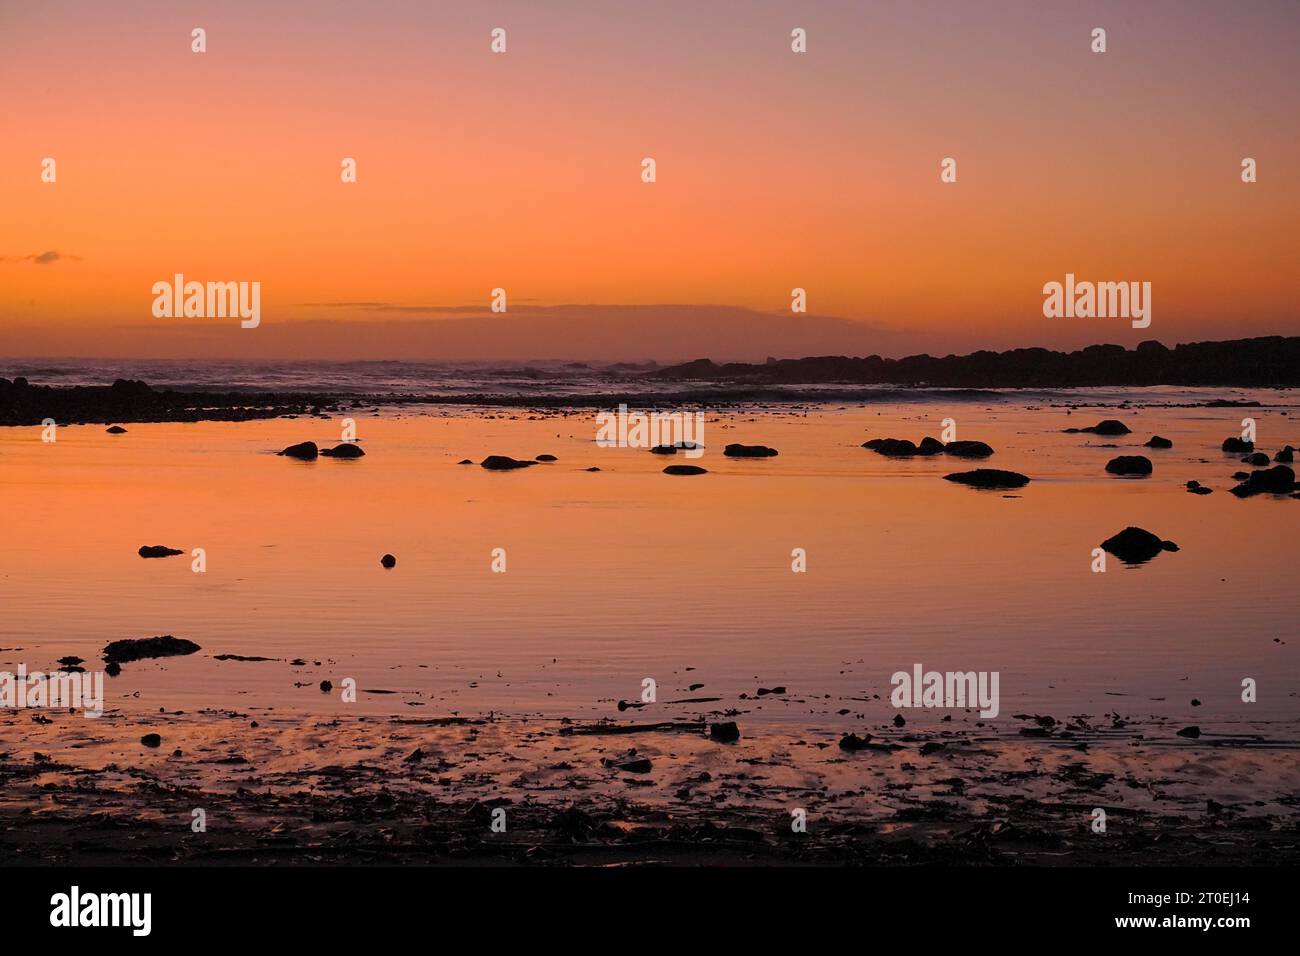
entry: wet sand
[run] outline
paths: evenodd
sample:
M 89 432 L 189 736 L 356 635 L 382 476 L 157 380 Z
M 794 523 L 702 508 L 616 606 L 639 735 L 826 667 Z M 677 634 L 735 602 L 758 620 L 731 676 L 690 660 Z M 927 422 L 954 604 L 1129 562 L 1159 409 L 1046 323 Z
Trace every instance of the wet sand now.
M 33 725 L 29 714 L 4 713 L 6 751 L 0 761 L 0 844 L 12 864 L 247 863 L 269 864 L 464 863 L 692 864 L 828 863 L 1102 865 L 1284 864 L 1300 861 L 1300 745 L 1295 724 L 1183 739 L 1168 721 L 1107 716 L 1067 718 L 1041 737 L 1021 735 L 1046 723 L 1027 714 L 996 729 L 968 714 L 923 730 L 893 727 L 889 704 L 845 701 L 858 734 L 893 750 L 844 751 L 837 731 L 813 725 L 804 734 L 746 734 L 746 705 L 715 712 L 739 723 L 742 737 L 732 744 L 711 740 L 690 709 L 658 708 L 631 721 L 588 723 L 496 715 L 483 718 L 365 717 L 305 721 L 260 710 L 126 716 L 118 711 L 96 720 L 60 713 L 51 724 Z M 784 694 L 765 703 L 805 712 L 806 699 Z M 158 750 L 142 748 L 140 735 L 162 729 Z M 1094 808 L 1106 810 L 1106 833 L 1093 833 Z M 193 809 L 206 813 L 206 832 L 192 832 Z M 806 810 L 806 833 L 792 830 L 795 809 Z M 492 810 L 504 807 L 504 832 L 494 832 Z

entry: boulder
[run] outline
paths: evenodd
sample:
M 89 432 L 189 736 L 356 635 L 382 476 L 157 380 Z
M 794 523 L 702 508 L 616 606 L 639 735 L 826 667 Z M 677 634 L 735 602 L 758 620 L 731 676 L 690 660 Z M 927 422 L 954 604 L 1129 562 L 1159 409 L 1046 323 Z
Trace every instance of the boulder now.
M 943 476 L 945 480 L 967 485 L 973 487 L 987 489 L 1009 489 L 1022 487 L 1030 483 L 1030 478 L 1017 472 L 995 469 L 986 469 L 982 468 L 970 471 L 954 473 Z
M 715 740 L 726 743 L 731 743 L 737 741 L 740 737 L 740 733 L 736 722 L 719 722 L 710 725 L 710 737 Z
M 938 440 L 926 435 L 921 441 L 917 447 L 917 454 L 927 456 L 942 454 L 945 450 L 944 444 Z
M 156 733 L 151 733 L 143 736 L 140 741 L 142 745 L 152 748 L 156 748 L 160 746 L 162 741 L 160 735 Z
M 652 454 L 663 455 L 675 455 L 677 452 L 677 448 L 672 445 L 659 445 L 651 448 L 650 451 Z
M 535 456 L 535 460 L 539 462 L 553 462 L 558 461 L 556 456 L 549 454 L 543 454 Z
M 1153 436 L 1145 443 L 1145 447 L 1156 449 L 1168 449 L 1173 447 L 1172 441 L 1166 438 L 1159 436 Z
M 1151 474 L 1153 470 L 1152 462 L 1144 456 L 1119 456 L 1108 462 L 1105 469 L 1108 473 L 1121 476 L 1146 476 Z
M 724 455 L 728 457 L 745 458 L 773 457 L 778 455 L 778 450 L 762 445 L 748 445 L 733 443 L 725 446 Z
M 1254 451 L 1254 443 L 1250 441 L 1246 441 L 1236 436 L 1232 436 L 1224 440 L 1221 446 L 1222 451 L 1228 453 L 1246 454 Z
M 1284 465 L 1277 465 L 1271 468 L 1250 473 L 1244 482 L 1231 490 L 1232 494 L 1242 498 L 1264 493 L 1275 494 L 1288 494 L 1296 490 L 1294 470 Z
M 1079 428 L 1071 428 L 1064 430 L 1068 433 L 1089 433 L 1108 436 L 1128 435 L 1131 431 L 1122 421 L 1110 419 L 1101 421 L 1095 425 Z
M 984 458 L 989 457 L 995 452 L 989 445 L 983 442 L 966 440 L 968 441 L 955 441 L 947 443 L 944 447 L 944 452 L 949 455 L 962 458 Z
M 1207 495 L 1212 493 L 1212 489 L 1202 486 L 1197 480 L 1191 480 L 1186 483 L 1186 490 L 1190 493 L 1201 495 Z
M 188 655 L 200 650 L 200 646 L 191 641 L 167 635 L 141 639 L 124 639 L 111 642 L 103 648 L 103 659 L 110 665 L 130 662 L 144 659 Z
M 707 473 L 707 469 L 699 466 L 691 465 L 671 465 L 663 468 L 663 473 L 670 475 L 699 475 Z
M 1106 551 L 1118 557 L 1127 564 L 1139 564 L 1150 560 L 1163 551 L 1177 552 L 1179 547 L 1171 541 L 1164 540 L 1144 529 L 1131 526 L 1102 542 L 1101 547 Z
M 1295 450 L 1293 446 L 1287 445 L 1276 454 L 1273 460 L 1276 462 L 1289 464 L 1294 461 L 1294 454 Z
M 384 554 L 381 559 L 381 564 L 384 568 L 389 569 L 393 568 L 396 563 L 396 559 L 394 555 L 390 554 Z
M 1264 467 L 1268 465 L 1270 460 L 1266 453 L 1256 452 L 1241 458 L 1241 462 L 1255 467 Z
M 118 425 L 113 425 L 106 429 L 107 434 L 123 434 L 127 433 L 127 429 Z
M 319 453 L 317 445 L 311 441 L 306 441 L 287 447 L 276 454 L 281 456 L 285 456 L 302 460 L 315 460 Z
M 526 460 L 517 460 L 507 456 L 497 455 L 492 455 L 485 458 L 480 464 L 482 468 L 490 470 L 510 470 L 524 468 L 535 465 L 536 461 Z
M 171 556 L 180 555 L 184 553 L 182 550 L 159 545 L 152 546 L 143 546 L 139 548 L 138 553 L 141 558 L 161 558 Z
M 319 454 L 328 457 L 344 459 L 353 459 L 363 457 L 365 454 L 364 450 L 357 444 L 349 442 L 345 442 L 337 445 L 329 449 L 320 449 Z
M 888 438 L 879 441 L 873 448 L 877 453 L 888 457 L 910 457 L 918 454 L 918 447 L 909 440 L 903 440 Z

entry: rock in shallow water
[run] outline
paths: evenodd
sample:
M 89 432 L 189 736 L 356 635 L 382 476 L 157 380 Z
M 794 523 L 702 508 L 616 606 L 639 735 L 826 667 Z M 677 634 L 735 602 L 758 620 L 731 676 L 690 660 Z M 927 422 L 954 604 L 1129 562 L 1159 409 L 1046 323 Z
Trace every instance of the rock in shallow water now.
M 381 559 L 381 564 L 384 568 L 389 569 L 395 567 L 396 559 L 394 555 L 390 554 L 385 554 Z
M 482 468 L 490 470 L 511 470 L 529 467 L 538 463 L 531 460 L 517 460 L 508 456 L 496 455 L 490 455 L 479 464 Z
M 762 445 L 747 445 L 736 443 L 725 445 L 724 455 L 728 457 L 743 457 L 747 458 L 760 457 L 772 457 L 778 455 L 778 450 Z
M 971 471 L 954 473 L 943 476 L 945 480 L 983 489 L 998 489 L 1019 488 L 1028 484 L 1031 479 L 1024 475 L 1016 472 L 996 469 L 976 469 Z
M 1153 470 L 1152 462 L 1144 456 L 1119 456 L 1108 462 L 1105 469 L 1108 473 L 1121 476 L 1146 476 L 1151 474 Z
M 365 456 L 365 452 L 359 445 L 349 442 L 345 442 L 337 445 L 329 449 L 320 449 L 319 453 L 321 456 L 345 459 L 353 459 Z
M 1115 436 L 1129 434 L 1131 430 L 1120 420 L 1104 420 L 1092 426 L 1066 429 L 1065 433 L 1090 433 L 1109 436 Z
M 139 548 L 138 553 L 141 558 L 159 558 L 184 554 L 182 550 L 159 545 L 153 546 L 143 546 Z
M 1288 494 L 1296 490 L 1295 473 L 1292 469 L 1284 465 L 1277 465 L 1271 468 L 1250 473 L 1243 483 L 1231 489 L 1231 493 L 1238 497 L 1248 497 L 1263 493 L 1274 494 Z
M 103 659 L 110 664 L 120 664 L 144 659 L 191 654 L 201 649 L 199 645 L 186 639 L 178 639 L 169 635 L 140 639 L 124 639 L 111 642 L 103 648 Z
M 315 460 L 319 453 L 319 449 L 313 441 L 307 441 L 289 446 L 277 453 L 277 455 L 290 457 L 302 460 Z
M 1177 552 L 1179 547 L 1171 541 L 1164 540 L 1144 529 L 1131 526 L 1101 543 L 1103 550 L 1115 555 L 1127 564 L 1139 564 L 1150 560 L 1163 551 Z
M 1166 438 L 1159 436 L 1153 436 L 1145 443 L 1145 447 L 1160 449 L 1168 449 L 1173 447 L 1172 441 Z
M 690 465 L 670 465 L 663 469 L 663 474 L 674 475 L 699 475 L 707 473 L 707 469 L 700 466 Z
M 944 447 L 944 453 L 963 458 L 983 458 L 990 457 L 994 452 L 991 446 L 981 441 L 966 440 L 949 442 Z
M 127 433 L 127 429 L 118 425 L 113 425 L 106 429 L 106 432 L 110 434 L 123 434 Z

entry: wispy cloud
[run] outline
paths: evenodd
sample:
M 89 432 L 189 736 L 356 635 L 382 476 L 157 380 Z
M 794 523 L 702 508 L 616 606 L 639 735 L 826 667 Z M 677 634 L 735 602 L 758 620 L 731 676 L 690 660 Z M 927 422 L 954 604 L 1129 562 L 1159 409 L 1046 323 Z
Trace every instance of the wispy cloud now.
M 16 263 L 27 262 L 37 265 L 49 265 L 63 260 L 80 261 L 81 257 L 52 250 L 41 253 L 21 256 L 0 257 L 0 263 Z

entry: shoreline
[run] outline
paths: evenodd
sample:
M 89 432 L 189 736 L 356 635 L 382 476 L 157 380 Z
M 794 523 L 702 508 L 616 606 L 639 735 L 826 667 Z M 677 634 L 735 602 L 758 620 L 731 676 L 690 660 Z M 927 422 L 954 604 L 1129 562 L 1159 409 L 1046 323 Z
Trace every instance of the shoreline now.
M 403 408 L 426 406 L 513 408 L 558 412 L 581 409 L 690 407 L 707 406 L 721 410 L 757 406 L 785 407 L 807 405 L 939 402 L 956 403 L 997 403 L 1026 399 L 1068 407 L 1125 407 L 1126 401 L 1109 402 L 1067 401 L 1071 388 L 1011 387 L 997 390 L 941 386 L 883 386 L 867 388 L 803 388 L 723 384 L 671 392 L 618 392 L 546 394 L 501 393 L 477 394 L 347 393 L 321 390 L 250 392 L 156 389 L 142 381 L 120 379 L 105 386 L 67 386 L 28 384 L 23 378 L 13 382 L 0 378 L 0 427 L 40 426 L 51 419 L 58 425 L 185 423 L 208 421 L 237 422 L 281 418 L 318 417 L 380 407 Z M 1260 401 L 1217 398 L 1195 403 L 1150 403 L 1149 407 L 1259 408 Z M 1254 390 L 1286 393 L 1290 387 L 1262 385 Z M 1114 387 L 1136 389 L 1154 386 L 1131 385 Z

